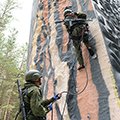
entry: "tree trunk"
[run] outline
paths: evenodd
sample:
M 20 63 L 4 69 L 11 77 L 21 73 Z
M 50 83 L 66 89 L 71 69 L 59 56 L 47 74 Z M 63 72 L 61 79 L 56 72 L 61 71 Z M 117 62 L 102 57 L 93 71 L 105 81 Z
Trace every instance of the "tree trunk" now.
M 4 118 L 4 120 L 9 120 L 10 118 L 10 112 L 9 107 L 7 107 L 5 111 Z M 8 98 L 8 100 L 6 106 L 8 106 L 10 105 L 12 97 L 12 92 L 14 88 L 15 84 L 16 83 L 14 83 L 11 88 L 11 92 Z

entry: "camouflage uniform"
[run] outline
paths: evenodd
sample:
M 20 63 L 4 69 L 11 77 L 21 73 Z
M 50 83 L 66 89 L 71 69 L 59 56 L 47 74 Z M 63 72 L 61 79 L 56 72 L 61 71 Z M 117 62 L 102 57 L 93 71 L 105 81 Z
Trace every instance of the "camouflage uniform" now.
M 76 21 L 72 22 L 72 24 L 73 25 L 69 26 L 69 22 L 68 21 L 64 23 L 66 27 L 69 34 L 71 40 L 72 38 L 73 42 L 73 46 L 75 47 L 75 50 L 78 62 L 79 62 L 80 66 L 84 66 L 84 62 L 82 54 L 81 45 L 81 41 L 83 41 L 83 42 L 86 46 L 91 56 L 95 55 L 94 54 L 94 51 L 92 50 L 88 40 L 89 36 L 88 24 L 83 20 L 84 21 Z M 66 20 L 67 19 L 73 19 L 71 20 L 78 19 L 86 19 L 87 15 L 86 17 L 86 14 L 82 13 L 69 13 L 72 11 L 68 11 L 68 12 L 65 16 L 64 14 Z
M 40 89 L 38 87 L 31 83 L 25 83 L 25 87 L 23 89 L 23 97 L 25 105 L 25 109 L 27 117 L 27 120 L 46 120 L 46 115 L 50 110 L 48 109 L 48 105 L 52 102 L 54 102 L 54 99 L 52 98 L 48 100 L 42 100 L 42 93 Z M 18 119 L 21 120 L 22 120 L 22 118 L 21 114 L 20 114 Z

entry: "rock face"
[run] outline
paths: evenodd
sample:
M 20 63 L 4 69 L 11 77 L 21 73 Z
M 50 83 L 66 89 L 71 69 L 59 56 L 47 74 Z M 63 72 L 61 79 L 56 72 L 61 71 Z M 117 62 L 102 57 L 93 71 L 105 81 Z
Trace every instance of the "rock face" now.
M 120 120 L 120 107 L 118 103 L 119 101 L 117 96 L 115 93 L 115 86 L 117 86 L 117 92 L 120 97 L 120 50 L 120 26 L 120 5 L 119 1 L 111 0 L 92 0 L 94 1 L 86 0 L 35 0 L 33 3 L 33 7 L 31 23 L 30 39 L 29 42 L 27 69 L 31 69 L 35 68 L 43 72 L 44 85 L 42 86 L 43 90 L 44 98 L 48 98 L 60 92 L 63 92 L 62 98 L 54 104 L 54 108 L 52 112 L 47 115 L 47 120 L 110 120 Z M 72 40 L 69 40 L 69 36 L 63 23 L 55 24 L 55 21 L 63 19 L 63 11 L 65 7 L 72 5 L 72 9 L 77 12 L 82 11 L 86 13 L 88 17 L 94 19 L 88 23 L 90 27 L 90 35 L 89 39 L 96 51 L 98 58 L 94 60 L 90 57 L 86 48 L 83 44 L 82 46 L 84 61 L 86 66 L 84 70 L 79 71 L 77 70 L 78 64 L 76 59 L 76 55 L 74 51 Z

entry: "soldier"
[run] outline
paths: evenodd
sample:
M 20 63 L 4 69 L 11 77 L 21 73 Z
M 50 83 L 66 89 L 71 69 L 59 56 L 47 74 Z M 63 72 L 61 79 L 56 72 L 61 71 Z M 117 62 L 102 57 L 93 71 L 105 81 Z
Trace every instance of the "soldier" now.
M 27 120 L 46 120 L 46 115 L 51 109 L 52 111 L 52 103 L 59 99 L 60 99 L 61 95 L 62 94 L 58 94 L 53 97 L 50 99 L 43 100 L 42 97 L 42 93 L 40 89 L 39 88 L 42 83 L 41 79 L 42 77 L 41 73 L 37 70 L 31 70 L 26 73 L 25 78 L 26 83 L 24 84 L 24 88 L 22 89 L 23 93 L 23 99 L 25 107 L 26 117 Z M 22 117 L 21 113 L 19 116 L 19 120 L 23 120 Z
M 79 70 L 85 67 L 83 58 L 82 53 L 81 46 L 81 42 L 83 42 L 87 48 L 89 52 L 89 53 L 92 57 L 94 60 L 97 56 L 96 53 L 93 51 L 91 47 L 88 39 L 89 37 L 89 31 L 88 27 L 89 27 L 85 20 L 86 20 L 87 16 L 86 14 L 82 13 L 77 13 L 73 12 L 70 6 L 68 8 L 67 6 L 64 10 L 64 23 L 66 27 L 69 34 L 71 40 L 72 38 L 73 42 L 73 46 L 74 46 L 77 58 L 78 61 L 80 66 L 78 67 L 78 71 Z M 69 20 L 71 20 L 71 24 L 70 22 Z M 73 20 L 75 21 L 72 21 Z

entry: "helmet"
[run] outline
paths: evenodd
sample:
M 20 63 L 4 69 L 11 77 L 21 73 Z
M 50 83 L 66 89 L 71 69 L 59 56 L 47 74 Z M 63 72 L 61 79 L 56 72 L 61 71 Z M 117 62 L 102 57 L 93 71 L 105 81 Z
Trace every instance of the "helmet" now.
M 26 82 L 31 81 L 35 81 L 43 76 L 42 75 L 38 70 L 28 70 L 30 71 L 26 72 L 25 77 L 25 81 L 28 81 Z
M 68 13 L 73 13 L 72 8 L 71 10 L 71 6 L 69 6 L 65 8 L 64 11 L 64 16 L 65 18 Z

